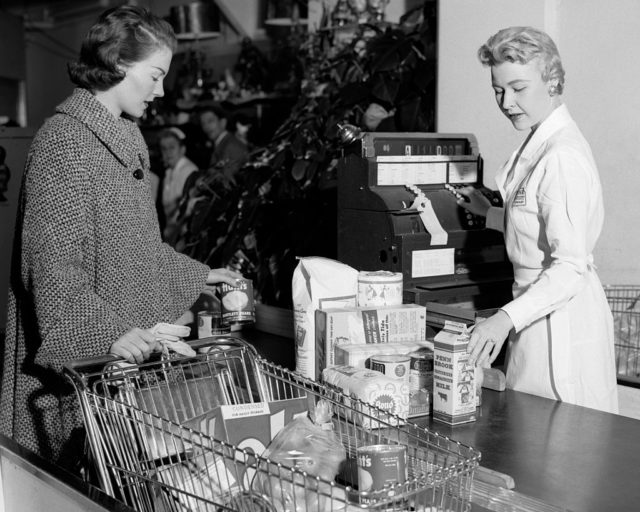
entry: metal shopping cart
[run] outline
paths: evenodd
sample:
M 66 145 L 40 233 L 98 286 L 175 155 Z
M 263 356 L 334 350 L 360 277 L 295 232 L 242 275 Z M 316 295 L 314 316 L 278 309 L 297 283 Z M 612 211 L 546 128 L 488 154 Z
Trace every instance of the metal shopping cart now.
M 141 511 L 217 511 L 260 512 L 264 511 L 327 512 L 367 510 L 470 511 L 471 483 L 481 455 L 474 449 L 411 423 L 405 423 L 397 417 L 262 359 L 249 344 L 236 337 L 216 336 L 190 343 L 199 353 L 196 357 L 162 359 L 124 367 L 107 356 L 67 363 L 64 371 L 76 387 L 86 427 L 87 436 L 100 485 L 107 493 Z M 333 482 L 311 475 L 302 470 L 266 459 L 250 447 L 235 446 L 194 425 L 193 421 L 217 407 L 240 404 L 277 403 L 285 400 L 303 400 L 310 411 L 320 399 L 331 403 L 333 428 L 345 448 L 347 458 Z M 358 447 L 378 444 L 401 444 L 407 447 L 408 481 L 379 490 L 359 491 L 356 455 Z
M 640 387 L 640 285 L 608 285 L 604 287 L 614 320 L 614 332 L 616 365 L 619 383 Z

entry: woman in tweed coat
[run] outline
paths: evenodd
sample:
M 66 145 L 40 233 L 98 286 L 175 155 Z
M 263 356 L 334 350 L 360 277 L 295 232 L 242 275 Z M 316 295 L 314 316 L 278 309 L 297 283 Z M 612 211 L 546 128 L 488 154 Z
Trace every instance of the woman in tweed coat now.
M 146 359 L 157 343 L 151 329 L 159 322 L 174 322 L 195 302 L 208 283 L 225 282 L 232 284 L 241 275 L 221 269 L 213 270 L 176 252 L 161 241 L 157 216 L 151 196 L 148 150 L 136 124 L 121 116 L 141 117 L 150 100 L 163 95 L 162 81 L 168 70 L 176 40 L 169 25 L 142 9 L 124 6 L 106 11 L 87 34 L 78 61 L 69 67 L 70 78 L 78 87 L 37 133 L 29 153 L 22 186 L 13 257 L 0 402 L 0 432 L 44 457 L 72 470 L 81 448 L 82 420 L 73 391 L 60 372 L 65 361 L 110 352 L 136 363 Z

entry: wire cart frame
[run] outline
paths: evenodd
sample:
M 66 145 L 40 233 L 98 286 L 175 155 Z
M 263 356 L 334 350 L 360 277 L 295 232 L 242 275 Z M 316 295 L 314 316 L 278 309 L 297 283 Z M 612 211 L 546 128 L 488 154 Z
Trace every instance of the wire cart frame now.
M 63 369 L 73 384 L 79 399 L 91 454 L 100 485 L 108 494 L 141 511 L 327 512 L 372 510 L 435 511 L 467 511 L 471 509 L 471 489 L 474 472 L 479 463 L 480 453 L 469 447 L 388 413 L 336 390 L 266 361 L 243 339 L 232 336 L 216 336 L 189 343 L 199 353 L 197 357 L 164 359 L 126 366 L 115 365 L 112 355 L 70 362 Z M 293 467 L 272 461 L 247 448 L 241 448 L 187 425 L 189 421 L 221 405 L 248 404 L 288 399 L 305 399 L 310 411 L 320 399 L 332 405 L 334 431 L 342 442 L 348 456 L 334 482 Z M 356 452 L 359 447 L 379 444 L 401 444 L 407 447 L 408 478 L 406 482 L 374 491 L 359 491 Z
M 607 285 L 603 288 L 613 315 L 614 323 L 615 358 L 618 381 L 621 384 L 640 388 L 640 285 Z

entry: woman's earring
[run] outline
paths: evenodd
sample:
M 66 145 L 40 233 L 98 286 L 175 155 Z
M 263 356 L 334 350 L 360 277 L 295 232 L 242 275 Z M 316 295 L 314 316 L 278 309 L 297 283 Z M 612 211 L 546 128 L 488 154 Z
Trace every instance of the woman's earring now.
M 548 89 L 549 95 L 552 96 L 556 95 L 557 93 L 557 86 L 555 85 L 550 85 Z

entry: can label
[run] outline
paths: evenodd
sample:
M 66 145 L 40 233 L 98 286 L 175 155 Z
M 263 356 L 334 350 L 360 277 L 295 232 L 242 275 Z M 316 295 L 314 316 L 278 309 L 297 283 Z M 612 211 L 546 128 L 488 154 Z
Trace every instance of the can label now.
M 208 311 L 201 311 L 197 313 L 198 336 L 199 339 L 211 337 L 211 336 L 229 334 L 231 331 L 229 323 L 224 323 L 220 312 Z
M 370 357 L 370 369 L 381 372 L 388 377 L 408 381 L 409 377 L 410 363 L 411 359 L 410 357 L 397 354 L 381 354 Z
M 386 496 L 394 496 L 396 491 L 394 487 L 398 484 L 406 483 L 408 470 L 407 463 L 407 447 L 403 445 L 390 445 L 370 445 L 357 448 L 358 482 L 360 492 L 369 492 L 384 491 L 388 489 Z M 383 497 L 379 495 L 375 498 L 362 497 L 361 502 L 374 501 Z
M 433 390 L 433 352 L 428 349 L 416 351 L 409 354 L 410 360 L 409 380 L 410 390 L 413 394 L 424 389 L 431 391 Z
M 247 279 L 239 279 L 237 286 L 231 286 L 225 282 L 220 285 L 220 292 L 222 316 L 223 321 L 229 324 L 255 322 L 255 313 L 252 282 Z
M 402 273 L 395 273 L 388 271 L 377 271 L 373 272 L 361 271 L 358 276 L 358 307 L 375 307 L 401 305 L 403 302 L 403 278 Z

